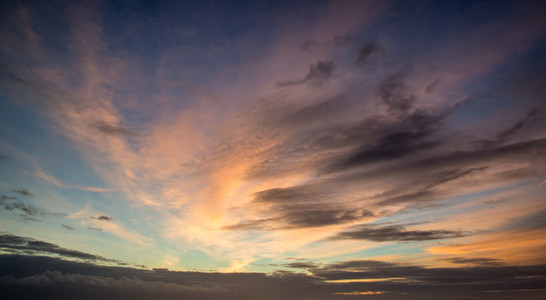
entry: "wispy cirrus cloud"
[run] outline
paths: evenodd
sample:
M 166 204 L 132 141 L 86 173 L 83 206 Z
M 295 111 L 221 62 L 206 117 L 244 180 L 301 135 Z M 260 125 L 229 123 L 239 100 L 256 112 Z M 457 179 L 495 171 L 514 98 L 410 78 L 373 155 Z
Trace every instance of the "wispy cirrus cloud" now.
M 58 187 L 63 188 L 75 189 L 84 191 L 97 192 L 111 192 L 112 190 L 107 188 L 93 187 L 79 185 L 67 184 L 63 183 L 53 176 L 44 172 L 44 171 L 39 170 L 34 174 L 38 177 Z

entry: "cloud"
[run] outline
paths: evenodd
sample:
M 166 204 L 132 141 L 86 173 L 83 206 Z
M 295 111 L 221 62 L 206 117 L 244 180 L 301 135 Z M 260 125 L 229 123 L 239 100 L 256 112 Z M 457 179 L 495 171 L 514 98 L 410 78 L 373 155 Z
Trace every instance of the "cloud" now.
M 101 221 L 112 221 L 113 218 L 105 215 L 101 215 L 97 217 L 90 217 L 93 219 Z
M 370 136 L 364 144 L 348 151 L 345 158 L 338 158 L 337 161 L 331 162 L 329 167 L 324 169 L 328 171 L 338 171 L 357 166 L 390 160 L 403 158 L 409 155 L 422 151 L 432 149 L 442 144 L 442 141 L 432 139 L 433 135 L 445 117 L 449 114 L 449 110 L 434 113 L 422 111 L 416 111 L 410 115 L 402 117 L 390 123 L 384 122 L 372 121 L 374 125 L 368 127 L 367 133 L 375 140 L 370 141 Z
M 386 77 L 380 84 L 377 90 L 378 95 L 391 113 L 398 115 L 405 115 L 412 109 L 416 100 L 414 95 L 411 93 L 411 89 L 408 88 L 404 82 L 405 77 L 408 75 L 402 72 Z
M 527 123 L 531 122 L 534 118 L 537 115 L 538 111 L 536 108 L 532 108 L 526 115 L 523 119 L 519 121 L 515 124 L 508 128 L 502 131 L 497 134 L 497 140 L 502 141 L 503 141 L 507 139 L 520 129 Z
M 309 262 L 297 262 L 293 263 L 285 264 L 284 266 L 289 268 L 304 269 L 313 269 L 318 267 L 319 265 L 315 263 Z
M 525 125 L 530 123 L 534 121 L 539 111 L 537 108 L 533 108 L 520 120 L 511 126 L 497 133 L 497 135 L 493 138 L 495 139 L 480 141 L 485 148 L 489 148 L 500 145 L 508 140 L 518 131 Z
M 257 229 L 268 230 L 291 229 L 299 229 L 343 224 L 362 220 L 375 216 L 371 211 L 360 209 L 348 210 L 320 208 L 316 206 L 306 207 L 297 206 L 278 206 L 273 209 L 271 213 L 280 216 L 271 218 L 245 222 L 234 225 L 223 227 L 229 230 L 252 230 Z
M 0 279 L 1 285 L 8 286 L 41 287 L 45 287 L 53 289 L 57 288 L 76 287 L 81 290 L 94 289 L 99 289 L 99 292 L 108 292 L 114 294 L 122 292 L 126 298 L 131 295 L 139 299 L 144 297 L 143 292 L 147 297 L 152 296 L 164 297 L 165 295 L 174 298 L 184 294 L 219 293 L 227 293 L 228 290 L 218 287 L 212 288 L 199 285 L 184 285 L 160 281 L 144 281 L 137 278 L 130 278 L 124 277 L 117 279 L 110 277 L 94 276 L 75 274 L 66 274 L 56 271 L 47 271 L 42 274 L 19 278 L 5 276 Z
M 24 196 L 30 197 L 34 196 L 26 189 L 18 189 L 16 190 L 12 190 L 12 191 Z
M 393 278 L 399 279 L 380 283 L 361 284 L 365 286 L 379 286 L 381 290 L 399 290 L 403 287 L 412 294 L 419 290 L 418 286 L 421 286 L 422 290 L 430 289 L 432 292 L 432 286 L 443 286 L 456 284 L 458 288 L 468 291 L 480 291 L 496 289 L 507 291 L 525 286 L 536 289 L 545 279 L 544 275 L 545 265 L 513 266 L 485 266 L 454 268 L 429 268 L 413 265 L 393 263 L 371 260 L 359 260 L 355 261 L 348 261 L 330 264 L 323 267 L 309 270 L 315 275 L 327 280 L 347 280 Z
M 23 213 L 22 215 L 25 219 L 38 221 L 37 217 L 41 217 L 49 215 L 47 212 L 32 205 L 21 202 L 15 197 L 11 196 L 2 195 L 0 198 L 0 204 L 5 210 L 12 211 L 18 211 Z M 9 203 L 8 200 L 12 200 Z
M 298 185 L 257 191 L 253 196 L 253 205 L 261 208 L 259 212 L 238 222 L 222 228 L 234 230 L 278 230 L 348 224 L 393 215 L 398 210 L 390 211 L 384 209 L 390 206 L 422 208 L 433 207 L 445 199 L 458 196 L 491 183 L 500 184 L 537 175 L 533 166 L 540 161 L 540 153 L 546 151 L 545 140 L 538 140 L 488 149 L 479 148 L 472 151 L 445 151 L 437 157 L 411 160 L 394 164 L 381 165 L 371 169 L 352 172 L 339 172 Z M 385 239 L 414 241 L 461 237 L 468 234 L 456 231 L 433 230 L 427 231 L 406 231 L 402 228 L 392 227 L 381 230 L 376 228 L 364 227 L 360 233 L 347 228 L 345 238 L 367 238 L 381 240 L 373 234 L 384 233 Z M 517 174 L 505 173 L 504 169 L 499 169 L 498 162 L 510 162 L 522 166 Z M 532 171 L 527 176 L 525 170 Z M 363 206 L 368 209 L 357 208 Z
M 380 139 L 377 144 L 370 147 L 365 146 L 358 150 L 347 159 L 342 165 L 348 167 L 384 161 L 387 160 L 401 158 L 405 156 L 416 152 L 420 150 L 432 148 L 438 145 L 439 141 L 426 141 L 425 138 L 428 137 L 429 133 L 425 131 L 415 132 L 404 131 L 392 133 Z
M 370 43 L 366 43 L 360 50 L 358 55 L 356 59 L 355 60 L 355 64 L 356 64 L 361 67 L 363 67 L 366 63 L 369 57 L 380 49 L 377 45 Z
M 61 226 L 66 229 L 69 230 L 74 230 L 74 228 L 70 226 L 63 224 Z
M 485 291 L 498 290 L 501 294 L 497 298 L 494 294 L 491 299 L 500 299 L 508 293 L 526 290 L 526 294 L 532 296 L 540 295 L 546 282 L 545 265 L 511 266 L 492 266 L 433 268 L 373 260 L 362 260 L 342 261 L 323 265 L 294 263 L 292 267 L 307 269 L 307 275 L 281 270 L 272 274 L 254 273 L 179 272 L 162 269 L 146 270 L 126 267 L 102 266 L 87 263 L 67 261 L 56 258 L 13 255 L 0 255 L 0 263 L 3 267 L 0 271 L 0 285 L 4 296 L 9 298 L 13 295 L 24 298 L 40 295 L 41 299 L 75 298 L 82 299 L 146 299 L 153 295 L 154 299 L 217 299 L 221 298 L 246 300 L 255 299 L 315 299 L 319 300 L 338 299 L 338 295 L 354 293 L 371 296 L 375 293 L 389 291 L 382 294 L 382 299 L 439 299 L 449 295 L 454 299 L 465 297 L 481 298 Z
M 286 86 L 303 84 L 307 84 L 315 86 L 319 86 L 321 85 L 332 76 L 334 71 L 335 67 L 334 63 L 330 61 L 319 61 L 310 65 L 309 70 L 307 74 L 304 78 L 300 80 L 286 81 L 281 81 L 277 82 L 277 85 L 282 87 Z
M 341 232 L 330 238 L 336 240 L 344 239 L 359 240 L 367 240 L 376 242 L 395 241 L 403 242 L 448 239 L 462 237 L 468 235 L 467 233 L 459 231 L 443 230 L 408 230 L 403 226 L 399 225 L 383 226 L 371 225 L 366 224 L 353 227 L 350 230 Z
M 489 149 L 481 149 L 470 151 L 452 151 L 433 157 L 385 166 L 359 172 L 344 173 L 321 180 L 284 188 L 276 188 L 256 193 L 255 201 L 267 203 L 284 203 L 289 202 L 302 204 L 324 201 L 340 195 L 346 189 L 351 189 L 357 186 L 367 184 L 377 184 L 383 181 L 393 182 L 394 186 L 390 185 L 381 188 L 382 192 L 368 196 L 367 199 L 377 199 L 383 205 L 406 202 L 411 202 L 423 197 L 427 197 L 434 200 L 430 195 L 444 184 L 452 182 L 487 171 L 494 172 L 488 165 L 493 165 L 501 161 L 511 161 L 519 163 L 526 168 L 534 169 L 533 165 L 541 160 L 541 153 L 546 152 L 546 140 L 535 140 Z M 405 177 L 417 171 L 419 172 L 419 176 Z M 332 193 L 332 187 L 337 187 L 336 193 Z M 341 165 L 347 165 L 345 160 Z M 436 195 L 440 197 L 445 197 L 445 195 Z M 503 179 L 509 180 L 510 176 Z M 456 193 L 456 189 L 450 191 Z M 494 176 L 495 172 L 489 175 Z
M 459 264 L 479 265 L 484 266 L 497 266 L 504 265 L 504 263 L 503 263 L 497 259 L 489 258 L 475 257 L 477 258 L 457 257 L 454 257 L 450 258 L 446 258 L 441 260 L 452 262 L 450 263 Z
M 325 292 L 322 287 L 313 284 L 311 279 L 305 276 L 290 273 L 282 277 L 278 276 L 268 276 L 262 273 L 217 273 L 183 272 L 169 271 L 165 269 L 144 270 L 124 267 L 109 267 L 42 257 L 26 257 L 14 255 L 0 255 L 0 261 L 4 267 L 0 272 L 0 284 L 4 295 L 11 296 L 27 297 L 41 295 L 41 299 L 77 298 L 82 299 L 94 299 L 98 297 L 102 299 L 171 299 L 185 298 L 190 299 L 217 299 L 221 298 L 250 300 L 251 299 L 299 299 L 306 295 L 315 296 Z M 314 292 L 311 287 L 317 288 L 321 291 Z
M 87 261 L 111 263 L 121 263 L 118 260 L 108 259 L 101 256 L 64 248 L 54 244 L 30 238 L 12 235 L 10 234 L 0 234 L 0 248 L 4 251 L 8 251 L 12 253 L 30 255 L 57 255 L 64 258 L 85 260 Z
M 13 196 L 3 195 L 0 196 L 0 201 L 5 202 L 3 201 L 10 200 L 17 200 L 17 198 Z
M 94 128 L 100 132 L 107 135 L 122 136 L 133 136 L 134 134 L 132 131 L 124 127 L 117 125 L 110 124 L 105 122 L 96 122 L 91 125 L 92 128 Z
M 75 189 L 84 191 L 95 192 L 110 192 L 113 190 L 106 188 L 94 187 L 78 185 L 68 184 L 66 184 L 60 181 L 55 177 L 52 175 L 48 174 L 41 170 L 39 170 L 34 174 L 38 177 L 58 187 L 64 188 Z

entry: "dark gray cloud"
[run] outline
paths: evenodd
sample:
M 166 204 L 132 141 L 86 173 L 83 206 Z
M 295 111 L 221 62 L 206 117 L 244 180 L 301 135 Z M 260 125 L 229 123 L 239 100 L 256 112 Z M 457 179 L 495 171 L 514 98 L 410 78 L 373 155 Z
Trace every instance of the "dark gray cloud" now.
M 376 130 L 374 139 L 368 138 L 366 142 L 362 145 L 354 148 L 342 157 L 330 162 L 328 167 L 324 168 L 325 172 L 339 171 L 358 166 L 374 163 L 403 158 L 409 155 L 425 150 L 433 149 L 443 143 L 441 141 L 433 138 L 433 135 L 443 120 L 449 113 L 449 111 L 442 111 L 437 113 L 433 113 L 421 111 L 417 111 L 391 124 L 385 124 L 382 126 L 368 126 L 368 132 Z
M 346 210 L 338 209 L 330 210 L 332 209 L 300 209 L 299 206 L 296 210 L 292 210 L 283 215 L 282 220 L 286 223 L 288 227 L 300 228 L 325 226 L 330 225 L 341 224 L 361 220 L 365 218 L 369 218 L 375 216 L 372 212 L 367 210 L 361 209 Z
M 441 230 L 409 230 L 400 225 L 382 226 L 364 224 L 353 227 L 347 231 L 343 231 L 330 238 L 336 240 L 341 239 L 362 240 L 366 240 L 378 242 L 393 241 L 407 242 L 414 241 L 420 241 L 444 239 L 461 237 L 469 234 L 461 231 Z
M 61 226 L 66 229 L 70 230 L 74 230 L 74 228 L 70 226 L 63 224 Z
M 405 131 L 401 132 L 396 132 L 381 138 L 376 145 L 369 146 L 365 146 L 359 149 L 342 163 L 342 166 L 348 167 L 366 164 L 399 158 L 416 152 L 420 150 L 432 148 L 438 145 L 439 141 L 426 141 L 425 139 L 429 134 L 429 132 L 414 132 Z
M 536 117 L 540 110 L 533 108 L 521 119 L 517 122 L 509 127 L 497 133 L 497 134 L 493 139 L 481 141 L 479 142 L 485 147 L 483 148 L 488 148 L 500 145 L 510 139 L 513 135 L 524 127 L 524 125 L 528 124 L 534 121 Z
M 414 107 L 415 97 L 411 92 L 404 82 L 407 74 L 402 72 L 390 76 L 384 79 L 380 84 L 377 90 L 377 93 L 390 112 L 396 115 L 404 115 L 410 112 L 410 110 Z
M 546 265 L 512 266 L 486 266 L 454 268 L 434 268 L 369 260 L 345 261 L 324 265 L 305 263 L 287 264 L 288 268 L 305 269 L 310 275 L 295 273 L 281 269 L 270 274 L 256 273 L 177 272 L 164 269 L 149 270 L 117 266 L 103 266 L 89 263 L 68 261 L 50 257 L 11 255 L 0 255 L 0 286 L 3 297 L 11 299 L 157 299 L 250 299 L 312 299 L 323 300 L 348 298 L 338 294 L 356 291 L 389 291 L 381 295 L 367 295 L 371 299 L 460 299 L 464 298 L 493 299 L 520 298 L 523 289 L 526 295 L 538 297 L 543 294 L 543 288 L 546 283 Z M 374 282 L 351 282 L 329 283 L 324 280 L 340 280 L 345 279 L 379 279 Z M 493 289 L 498 293 L 487 293 Z
M 246 221 L 226 227 L 229 229 L 247 230 L 252 229 L 263 229 L 268 230 L 320 226 L 349 223 L 364 220 L 368 217 L 382 215 L 384 205 L 395 205 L 404 204 L 408 207 L 417 207 L 437 205 L 441 200 L 457 196 L 460 191 L 456 188 L 444 189 L 445 184 L 457 185 L 459 181 L 478 176 L 481 183 L 518 180 L 543 176 L 534 166 L 542 164 L 546 153 L 546 140 L 537 140 L 494 148 L 463 151 L 444 151 L 439 156 L 394 164 L 381 165 L 372 169 L 353 172 L 340 172 L 300 185 L 282 188 L 275 188 L 259 192 L 254 195 L 254 203 L 261 205 L 266 204 L 266 209 L 261 210 L 262 219 Z M 517 163 L 522 165 L 516 173 L 490 172 L 490 166 L 501 162 Z M 425 233 L 416 232 L 407 239 L 419 240 L 419 233 L 424 240 L 428 233 L 430 238 L 444 238 L 456 236 L 457 232 L 447 232 L 440 231 Z M 383 192 L 370 196 L 367 186 L 373 187 L 381 184 Z M 358 210 L 353 207 L 358 206 L 368 208 L 365 210 Z M 336 203 L 337 207 L 331 207 L 331 203 Z M 355 238 L 358 233 L 351 233 Z M 364 234 L 372 234 L 369 230 Z
M 538 111 L 535 107 L 528 112 L 524 118 L 516 123 L 510 127 L 502 131 L 497 134 L 497 139 L 501 141 L 503 141 L 507 139 L 511 136 L 517 131 L 521 129 L 525 124 L 531 122 L 534 118 L 537 115 Z
M 380 49 L 377 45 L 370 43 L 366 43 L 360 50 L 358 55 L 356 59 L 355 60 L 355 64 L 362 67 L 365 65 L 369 57 Z
M 482 149 L 466 151 L 455 151 L 406 165 L 404 168 L 432 168 L 443 167 L 449 165 L 457 166 L 461 167 L 476 164 L 487 165 L 495 161 L 503 161 L 507 160 L 525 162 L 538 162 L 543 160 L 541 156 L 546 152 L 546 138 L 517 143 L 507 145 L 490 149 Z
M 362 209 L 329 209 L 325 207 L 321 208 L 313 205 L 307 206 L 292 205 L 284 206 L 281 205 L 273 207 L 269 213 L 272 215 L 279 215 L 281 216 L 240 223 L 235 225 L 225 227 L 225 229 L 232 230 L 249 230 L 258 229 L 267 230 L 290 229 L 302 228 L 319 227 L 339 224 L 343 224 L 356 221 L 360 221 L 375 216 L 371 211 Z
M 359 182 L 376 178 L 388 178 L 394 176 L 399 177 L 419 171 L 419 176 L 412 178 L 411 185 L 426 188 L 431 188 L 447 182 L 455 180 L 462 177 L 487 170 L 489 164 L 507 161 L 525 163 L 530 165 L 543 163 L 544 159 L 542 155 L 546 153 L 546 139 L 537 140 L 507 145 L 490 149 L 482 149 L 466 151 L 452 151 L 425 159 L 389 166 L 371 171 L 364 171 L 359 173 L 343 174 L 335 179 L 335 183 L 346 181 L 354 181 Z M 312 188 L 306 187 L 307 193 L 313 192 Z M 387 192 L 382 196 L 389 196 L 394 193 Z M 522 173 L 519 172 L 514 175 L 521 177 Z M 541 176 L 536 173 L 532 173 L 531 176 Z M 296 189 L 296 187 L 292 187 L 289 189 Z M 304 187 L 299 187 L 299 189 L 304 189 Z M 503 176 L 507 174 L 498 174 Z M 286 198 L 290 195 L 284 195 Z
M 321 85 L 332 76 L 334 71 L 335 67 L 334 63 L 330 61 L 322 62 L 324 61 L 319 61 L 316 63 L 310 65 L 309 70 L 307 74 L 304 78 L 299 80 L 285 81 L 281 81 L 277 82 L 277 85 L 282 86 L 286 86 L 303 84 L 307 84 L 317 86 Z
M 14 189 L 16 190 L 12 190 L 12 191 L 21 195 L 29 197 L 33 197 L 33 195 L 26 189 Z
M 500 261 L 496 259 L 488 258 L 472 258 L 458 257 L 454 257 L 452 258 L 443 259 L 441 260 L 452 262 L 450 263 L 459 264 L 470 264 L 474 265 L 491 266 L 495 266 L 506 265 Z
M 303 203 L 299 201 L 302 199 L 309 199 L 318 196 L 314 186 L 309 184 L 310 185 L 303 185 L 284 188 L 275 188 L 266 190 L 256 193 L 254 198 L 256 202 L 273 203 L 285 203 L 290 204 Z M 310 201 L 302 201 L 305 203 Z
M 110 135 L 121 136 L 133 136 L 134 134 L 132 131 L 126 128 L 119 125 L 107 123 L 108 122 L 96 122 L 91 125 L 91 127 L 95 129 L 104 134 Z
M 4 195 L 0 195 L 0 202 L 2 205 L 5 201 L 10 200 L 17 200 L 17 198 L 13 196 Z
M 395 282 L 378 283 L 383 290 L 398 290 L 403 286 L 410 292 L 415 292 L 418 285 L 432 292 L 434 286 L 444 286 L 444 289 L 447 285 L 468 291 L 503 290 L 513 290 L 525 288 L 536 289 L 546 281 L 546 265 L 520 266 L 485 266 L 454 268 L 427 268 L 419 266 L 393 263 L 371 260 L 360 260 L 356 261 L 349 261 L 331 264 L 321 268 L 309 269 L 313 274 L 327 280 L 360 279 L 401 278 L 413 281 L 413 283 Z
M 333 119 L 341 114 L 345 113 L 347 109 L 353 101 L 348 97 L 338 96 L 320 102 L 302 107 L 285 113 L 279 118 L 279 122 L 282 127 L 287 125 L 293 128 L 298 125 L 303 126 L 309 126 L 316 122 L 323 122 Z
M 0 161 L 5 160 L 9 159 L 8 158 L 8 156 L 1 154 L 0 155 Z
M 311 262 L 296 262 L 292 263 L 286 264 L 284 266 L 289 268 L 302 269 L 314 269 L 319 267 L 319 265 L 315 263 Z
M 76 287 L 82 290 L 93 290 L 100 286 L 104 290 L 99 290 L 99 295 L 103 293 L 122 294 L 126 297 L 133 297 L 136 299 L 143 299 L 156 298 L 156 296 L 172 298 L 178 298 L 182 295 L 190 296 L 194 294 L 216 294 L 228 293 L 228 289 L 217 287 L 209 287 L 193 284 L 184 285 L 175 283 L 160 281 L 144 281 L 140 279 L 123 277 L 118 279 L 108 277 L 73 274 L 66 274 L 56 271 L 47 271 L 42 274 L 22 278 L 6 277 L 1 278 L 0 280 L 4 286 L 34 288 L 43 289 L 44 287 L 53 289 L 57 288 Z M 95 294 L 95 297 L 103 298 Z
M 12 211 L 17 211 L 22 213 L 21 217 L 22 216 L 30 220 L 39 220 L 34 218 L 36 217 L 43 216 L 47 216 L 48 214 L 47 212 L 32 205 L 21 202 L 15 197 L 11 196 L 2 195 L 0 198 L 0 204 L 5 210 Z
M 63 217 L 67 214 L 56 212 L 51 212 L 38 208 L 33 205 L 22 202 L 18 198 L 13 196 L 1 195 L 0 198 L 0 206 L 6 210 L 18 213 L 19 216 L 26 220 L 35 221 L 42 221 L 44 217 L 50 216 Z M 23 190 L 24 191 L 28 192 L 29 191 Z
M 487 165 L 483 167 L 479 167 L 464 169 L 459 168 L 444 170 L 446 171 L 441 171 L 435 174 L 428 178 L 429 182 L 424 186 L 424 189 L 429 189 L 448 182 L 452 181 L 473 173 L 482 171 L 488 168 Z
M 266 208 L 261 210 L 261 218 L 257 220 L 248 220 L 225 228 L 232 230 L 272 230 L 324 226 L 362 221 L 372 216 L 385 216 L 390 214 L 383 211 L 385 205 L 404 205 L 409 208 L 429 207 L 442 204 L 442 200 L 457 196 L 461 192 L 457 187 L 448 189 L 443 188 L 445 184 L 456 185 L 472 176 L 478 178 L 481 183 L 520 180 L 527 178 L 534 178 L 543 174 L 533 166 L 543 164 L 546 153 L 546 140 L 537 140 L 493 148 L 464 151 L 446 151 L 435 157 L 394 164 L 382 165 L 378 168 L 353 172 L 341 172 L 297 186 L 265 190 L 255 194 L 254 203 Z M 351 230 L 339 236 L 345 238 L 384 241 L 412 241 L 451 238 L 467 234 L 455 231 L 433 230 L 424 232 L 407 230 L 395 227 L 381 229 L 373 228 L 361 228 L 361 230 Z M 522 164 L 517 173 L 491 172 L 490 166 L 503 162 Z M 383 192 L 371 196 L 366 188 L 383 185 Z M 358 206 L 368 208 L 360 210 L 353 208 Z M 331 203 L 336 203 L 337 207 L 332 207 Z
M 87 229 L 95 231 L 104 231 L 100 228 L 92 227 L 87 227 Z
M 63 248 L 54 244 L 30 238 L 6 234 L 0 234 L 0 249 L 17 254 L 34 255 L 57 255 L 65 258 L 86 260 L 96 262 L 118 263 L 120 261 L 105 258 L 100 256 L 79 251 Z
M 443 196 L 435 192 L 434 188 L 461 178 L 487 169 L 488 166 L 464 169 L 458 168 L 443 170 L 439 172 L 431 174 L 413 182 L 409 183 L 410 186 L 401 185 L 401 186 L 388 190 L 374 197 L 381 200 L 380 205 L 400 204 L 406 202 L 421 202 L 424 200 L 430 202 Z
M 3 267 L 0 271 L 0 285 L 3 297 L 14 299 L 75 299 L 182 299 L 239 299 L 243 300 L 258 299 L 301 299 L 306 296 L 318 299 L 330 299 L 330 290 L 314 283 L 316 279 L 301 274 L 287 273 L 268 276 L 262 273 L 225 273 L 179 272 L 163 269 L 145 270 L 132 268 L 100 266 L 88 263 L 72 262 L 46 257 L 35 257 L 12 255 L 0 255 L 0 262 Z
M 94 219 L 102 221 L 112 221 L 113 218 L 105 215 L 101 215 L 99 216 L 95 216 L 91 218 Z

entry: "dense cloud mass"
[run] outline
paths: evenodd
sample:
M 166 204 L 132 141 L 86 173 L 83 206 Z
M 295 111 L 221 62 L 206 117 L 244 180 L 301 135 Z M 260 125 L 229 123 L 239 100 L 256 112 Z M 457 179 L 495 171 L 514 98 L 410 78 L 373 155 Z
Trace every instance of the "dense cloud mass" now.
M 292 263 L 287 267 L 307 270 L 311 275 L 289 272 L 280 272 L 270 275 L 255 273 L 221 273 L 179 272 L 156 269 L 148 270 L 123 267 L 109 267 L 38 256 L 0 255 L 0 262 L 4 266 L 0 272 L 0 284 L 4 296 L 13 299 L 69 299 L 73 297 L 84 299 L 146 299 L 151 296 L 157 299 L 214 299 L 225 297 L 231 299 L 300 299 L 306 297 L 317 299 L 345 299 L 339 295 L 357 291 L 392 297 L 396 299 L 459 299 L 479 294 L 482 299 L 495 299 L 518 294 L 529 299 L 539 299 L 543 287 L 546 282 L 546 265 L 535 265 L 522 267 L 510 266 L 481 266 L 457 268 L 425 268 L 413 265 L 396 264 L 370 260 L 348 261 L 319 266 L 307 263 Z

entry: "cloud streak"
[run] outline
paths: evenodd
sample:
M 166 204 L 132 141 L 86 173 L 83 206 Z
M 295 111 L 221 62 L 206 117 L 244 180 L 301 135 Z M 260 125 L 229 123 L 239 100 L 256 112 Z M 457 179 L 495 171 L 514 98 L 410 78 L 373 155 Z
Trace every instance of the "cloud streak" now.
M 338 233 L 338 234 L 330 239 L 343 239 L 366 240 L 378 242 L 393 241 L 407 242 L 446 239 L 461 237 L 467 235 L 463 232 L 446 230 L 408 230 L 399 225 L 385 226 L 362 225 L 351 229 L 351 230 Z
M 293 85 L 308 84 L 314 86 L 320 86 L 333 75 L 335 67 L 334 63 L 330 61 L 319 61 L 309 66 L 309 70 L 307 74 L 304 78 L 299 80 L 285 81 L 280 81 L 276 84 L 282 87 Z
M 109 259 L 96 255 L 60 247 L 54 244 L 30 238 L 17 236 L 8 234 L 2 234 L 0 237 L 0 248 L 4 251 L 10 252 L 15 254 L 38 255 L 57 255 L 64 258 L 73 259 L 78 259 L 88 261 L 108 263 L 120 263 L 120 261 Z

